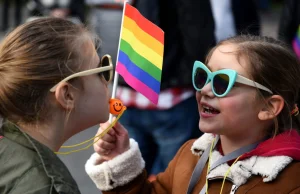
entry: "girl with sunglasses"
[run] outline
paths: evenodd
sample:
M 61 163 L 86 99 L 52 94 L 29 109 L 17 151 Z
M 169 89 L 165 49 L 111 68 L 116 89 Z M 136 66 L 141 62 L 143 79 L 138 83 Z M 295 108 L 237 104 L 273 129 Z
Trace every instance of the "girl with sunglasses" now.
M 211 50 L 207 57 L 205 64 L 198 61 L 195 62 L 192 74 L 200 116 L 199 129 L 205 133 L 199 139 L 186 142 L 180 149 L 175 157 L 170 163 L 165 172 L 159 174 L 156 180 L 148 183 L 143 161 L 137 144 L 133 139 L 129 139 L 125 128 L 119 123 L 94 146 L 95 152 L 86 163 L 86 170 L 97 186 L 103 193 L 116 194 L 124 193 L 129 194 L 141 193 L 170 194 L 205 194 L 234 193 L 238 194 L 251 193 L 256 194 L 261 193 L 300 194 L 300 183 L 298 179 L 300 172 L 300 156 L 299 111 L 296 103 L 299 93 L 299 85 L 300 65 L 298 59 L 280 42 L 272 38 L 251 36 L 244 35 L 230 38 L 221 42 Z M 106 128 L 107 122 L 101 127 Z M 99 133 L 104 130 L 100 128 Z
M 67 139 L 83 130 L 108 120 L 109 114 L 109 99 L 108 84 L 111 78 L 113 69 L 110 56 L 106 55 L 100 59 L 96 51 L 96 37 L 86 29 L 67 20 L 55 18 L 38 19 L 20 26 L 5 37 L 0 46 L 0 116 L 3 120 L 0 129 L 0 194 L 14 194 L 27 193 L 33 194 L 50 193 L 79 194 L 80 192 L 75 181 L 64 164 L 55 154 Z

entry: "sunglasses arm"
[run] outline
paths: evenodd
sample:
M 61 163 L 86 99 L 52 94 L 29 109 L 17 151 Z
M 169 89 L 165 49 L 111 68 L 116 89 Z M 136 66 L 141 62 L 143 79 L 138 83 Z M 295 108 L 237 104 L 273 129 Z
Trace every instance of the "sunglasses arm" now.
M 236 82 L 241 83 L 245 85 L 246 85 L 258 88 L 268 92 L 271 94 L 273 94 L 273 92 L 269 89 L 262 85 L 258 83 L 246 78 L 242 76 L 238 75 L 236 79 Z
M 76 77 L 79 77 L 86 76 L 98 73 L 105 71 L 112 70 L 113 68 L 113 66 L 107 66 L 105 67 L 101 67 L 97 68 L 84 71 L 73 74 L 67 77 L 58 83 L 53 87 L 50 90 L 50 92 L 55 92 L 55 91 L 57 87 L 60 83 L 66 82 Z

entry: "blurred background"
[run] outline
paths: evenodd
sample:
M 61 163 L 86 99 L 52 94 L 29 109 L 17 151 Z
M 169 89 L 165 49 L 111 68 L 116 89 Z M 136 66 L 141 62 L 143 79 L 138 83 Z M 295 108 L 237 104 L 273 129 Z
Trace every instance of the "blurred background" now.
M 16 26 L 26 21 L 33 16 L 49 15 L 50 11 L 49 12 L 50 8 L 43 7 L 43 5 L 40 5 L 36 2 L 46 2 L 45 5 L 52 3 L 47 3 L 47 1 L 51 2 L 52 0 L 0 0 L 0 38 L 2 39 L 6 32 L 10 30 Z M 266 35 L 277 37 L 277 32 L 279 23 L 279 19 L 282 7 L 284 0 L 256 0 L 260 15 L 261 23 L 261 34 Z M 91 24 L 93 23 L 92 19 L 90 15 L 90 11 L 92 10 L 88 4 L 89 2 L 97 2 L 97 0 L 59 0 L 63 3 L 61 3 L 61 7 L 66 7 L 68 1 L 73 2 L 75 9 L 79 9 L 72 13 L 74 21 L 79 22 L 83 22 L 86 24 Z M 110 18 L 110 15 L 106 15 L 106 17 Z M 114 0 L 118 2 L 122 0 Z M 65 14 L 62 10 L 61 14 Z
M 112 1 L 104 0 L 61 0 L 57 1 L 53 0 L 0 0 L 0 40 L 10 31 L 20 24 L 38 17 L 51 15 L 54 16 L 67 18 L 79 24 L 83 24 L 88 26 L 94 31 L 99 34 L 103 41 L 102 45 L 103 51 L 112 55 L 115 61 L 120 25 L 120 20 L 122 13 L 122 0 L 116 0 Z M 261 34 L 271 36 L 277 38 L 279 22 L 284 1 L 282 0 L 256 0 L 256 6 L 260 19 Z M 85 162 L 93 152 L 92 148 L 87 150 L 60 157 L 69 169 L 73 176 L 77 182 L 82 193 L 100 193 L 88 176 L 86 174 L 84 168 Z M 78 134 L 65 143 L 68 145 L 78 143 L 95 136 L 98 126 L 95 126 Z M 99 25 L 109 30 L 97 29 Z M 224 1 L 222 0 L 215 0 L 215 5 L 218 6 L 218 1 Z

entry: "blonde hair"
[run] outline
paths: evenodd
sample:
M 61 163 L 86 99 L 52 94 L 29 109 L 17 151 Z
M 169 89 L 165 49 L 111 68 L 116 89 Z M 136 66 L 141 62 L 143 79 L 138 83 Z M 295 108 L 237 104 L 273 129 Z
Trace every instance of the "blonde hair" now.
M 56 18 L 42 18 L 24 24 L 18 27 L 7 36 L 2 42 L 0 46 L 0 117 L 17 123 L 20 122 L 29 123 L 37 121 L 44 121 L 47 117 L 47 106 L 46 99 L 49 93 L 49 89 L 64 78 L 80 70 L 80 45 L 88 38 L 95 41 L 95 36 L 82 26 L 77 25 L 67 20 Z

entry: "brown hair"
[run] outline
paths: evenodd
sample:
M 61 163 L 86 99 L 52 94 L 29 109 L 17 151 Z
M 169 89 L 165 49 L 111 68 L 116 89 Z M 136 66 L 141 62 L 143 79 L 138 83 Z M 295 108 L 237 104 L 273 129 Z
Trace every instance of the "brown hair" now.
M 293 109 L 298 99 L 299 89 L 300 64 L 298 59 L 290 49 L 282 42 L 273 38 L 269 37 L 242 35 L 223 40 L 211 50 L 207 57 L 206 61 L 208 62 L 214 50 L 220 45 L 231 44 L 237 45 L 237 49 L 234 53 L 239 61 L 243 58 L 248 62 L 248 67 L 249 74 L 253 80 L 269 88 L 273 93 L 281 96 L 284 98 L 285 102 L 284 108 L 274 121 L 274 124 L 272 133 L 275 135 L 293 127 L 297 127 L 299 130 L 299 115 L 291 117 L 290 113 Z M 261 97 L 266 97 L 271 95 L 265 91 L 258 90 Z
M 8 119 L 16 123 L 20 122 L 29 123 L 37 121 L 42 121 L 46 118 L 47 108 L 46 99 L 49 93 L 50 88 L 63 79 L 75 72 L 79 71 L 80 67 L 80 48 L 87 39 L 94 40 L 94 35 L 90 34 L 88 30 L 67 20 L 56 18 L 42 18 L 24 24 L 18 27 L 7 36 L 2 42 L 0 46 L 0 114 L 4 119 Z

